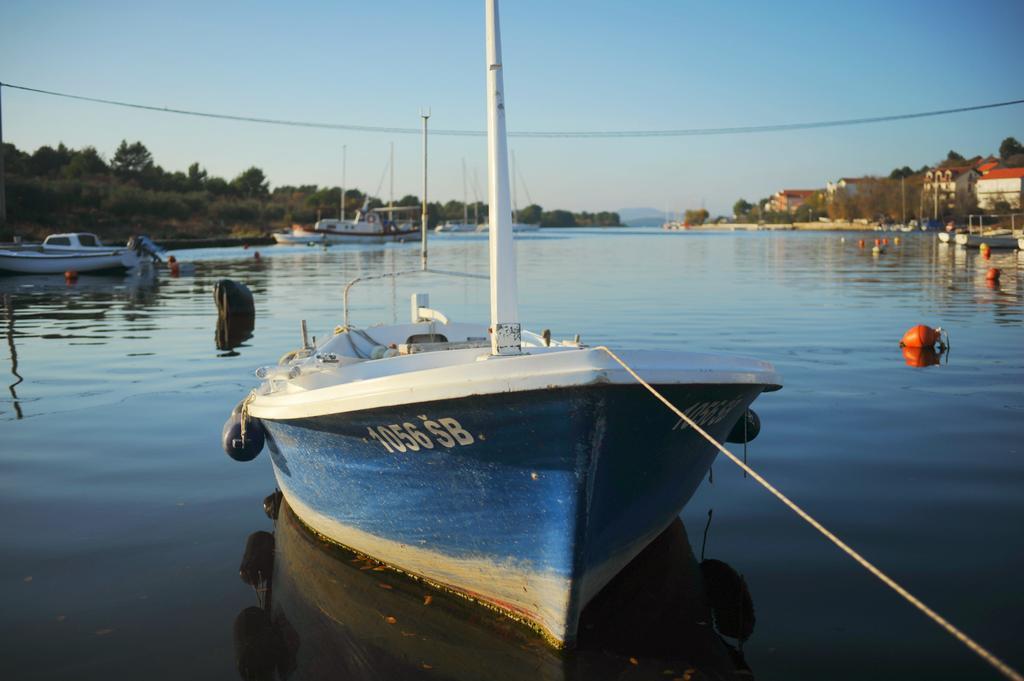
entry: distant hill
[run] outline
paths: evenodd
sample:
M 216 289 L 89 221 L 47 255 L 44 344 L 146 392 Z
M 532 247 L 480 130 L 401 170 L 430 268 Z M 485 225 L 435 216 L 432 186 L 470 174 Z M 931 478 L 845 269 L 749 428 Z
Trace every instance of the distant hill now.
M 664 221 L 663 213 L 659 209 L 648 207 L 637 207 L 633 208 L 624 208 L 617 211 L 623 223 L 630 226 L 660 226 Z
M 664 217 L 658 216 L 654 216 L 652 217 L 641 217 L 626 221 L 624 221 L 626 225 L 633 227 L 642 227 L 661 226 L 664 222 Z

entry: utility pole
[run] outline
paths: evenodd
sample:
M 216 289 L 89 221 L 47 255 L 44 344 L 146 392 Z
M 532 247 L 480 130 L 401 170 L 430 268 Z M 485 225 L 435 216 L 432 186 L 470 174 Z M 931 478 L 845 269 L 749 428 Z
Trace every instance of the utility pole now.
M 425 113 L 421 111 L 422 125 L 423 169 L 423 179 L 421 221 L 421 264 L 424 272 L 427 268 L 428 251 L 427 246 L 428 214 L 428 177 L 427 173 L 428 167 L 427 158 L 428 146 L 427 142 L 428 126 L 428 120 L 431 114 L 429 108 Z
M 906 218 L 905 186 L 905 176 L 901 178 L 901 193 L 902 215 L 902 220 L 901 225 L 905 227 L 907 223 Z
M 2 127 L 2 92 L 3 84 L 0 82 L 0 228 L 6 227 L 6 199 L 5 176 L 4 153 Z
M 342 150 L 342 178 L 340 192 L 339 221 L 343 222 L 345 218 L 345 195 L 346 191 L 345 187 L 346 183 L 346 172 L 347 150 L 347 145 L 343 145 Z

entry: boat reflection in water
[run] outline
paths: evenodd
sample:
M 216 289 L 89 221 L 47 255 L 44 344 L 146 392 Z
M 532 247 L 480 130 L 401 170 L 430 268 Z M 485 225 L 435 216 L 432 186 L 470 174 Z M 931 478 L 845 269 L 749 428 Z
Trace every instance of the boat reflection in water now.
M 237 668 L 242 679 L 394 679 L 431 675 L 451 679 L 571 679 L 628 678 L 752 679 L 739 647 L 754 630 L 753 606 L 742 578 L 724 562 L 708 559 L 699 564 L 692 553 L 683 523 L 677 519 L 625 568 L 582 612 L 576 649 L 561 652 L 550 647 L 529 628 L 460 597 L 435 588 L 323 540 L 303 526 L 277 492 L 264 502 L 269 515 L 276 516 L 275 533 L 257 532 L 249 537 L 240 572 L 243 580 L 255 587 L 259 605 L 244 609 L 233 623 Z

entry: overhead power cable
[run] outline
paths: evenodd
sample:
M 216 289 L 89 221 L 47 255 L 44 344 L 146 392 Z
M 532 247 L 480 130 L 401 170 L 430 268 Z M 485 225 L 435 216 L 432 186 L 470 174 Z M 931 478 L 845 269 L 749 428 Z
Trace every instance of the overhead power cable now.
M 923 118 L 970 112 L 1024 104 L 1024 98 L 1008 101 L 921 112 L 823 121 L 714 128 L 692 128 L 649 130 L 560 131 L 510 131 L 508 136 L 524 138 L 624 138 L 714 136 L 793 131 L 870 124 Z M 1 87 L 57 97 L 134 109 L 214 119 L 295 127 L 374 133 L 399 134 L 421 134 L 420 128 L 363 125 L 293 120 L 206 112 L 142 104 L 60 92 L 0 82 Z M 431 129 L 431 135 L 475 137 L 487 135 L 485 130 Z

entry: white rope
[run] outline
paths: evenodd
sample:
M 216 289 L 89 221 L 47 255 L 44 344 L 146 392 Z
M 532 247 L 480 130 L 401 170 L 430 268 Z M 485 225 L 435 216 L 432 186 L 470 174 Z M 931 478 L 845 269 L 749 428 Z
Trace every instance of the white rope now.
M 611 350 L 603 346 L 594 348 L 604 351 L 655 397 L 708 441 L 746 473 L 825 537 L 872 574 L 1006 677 L 1014 681 L 1024 681 L 1023 676 L 933 610 L 836 536 L 706 432 L 692 419 L 674 405 L 641 377 Z

